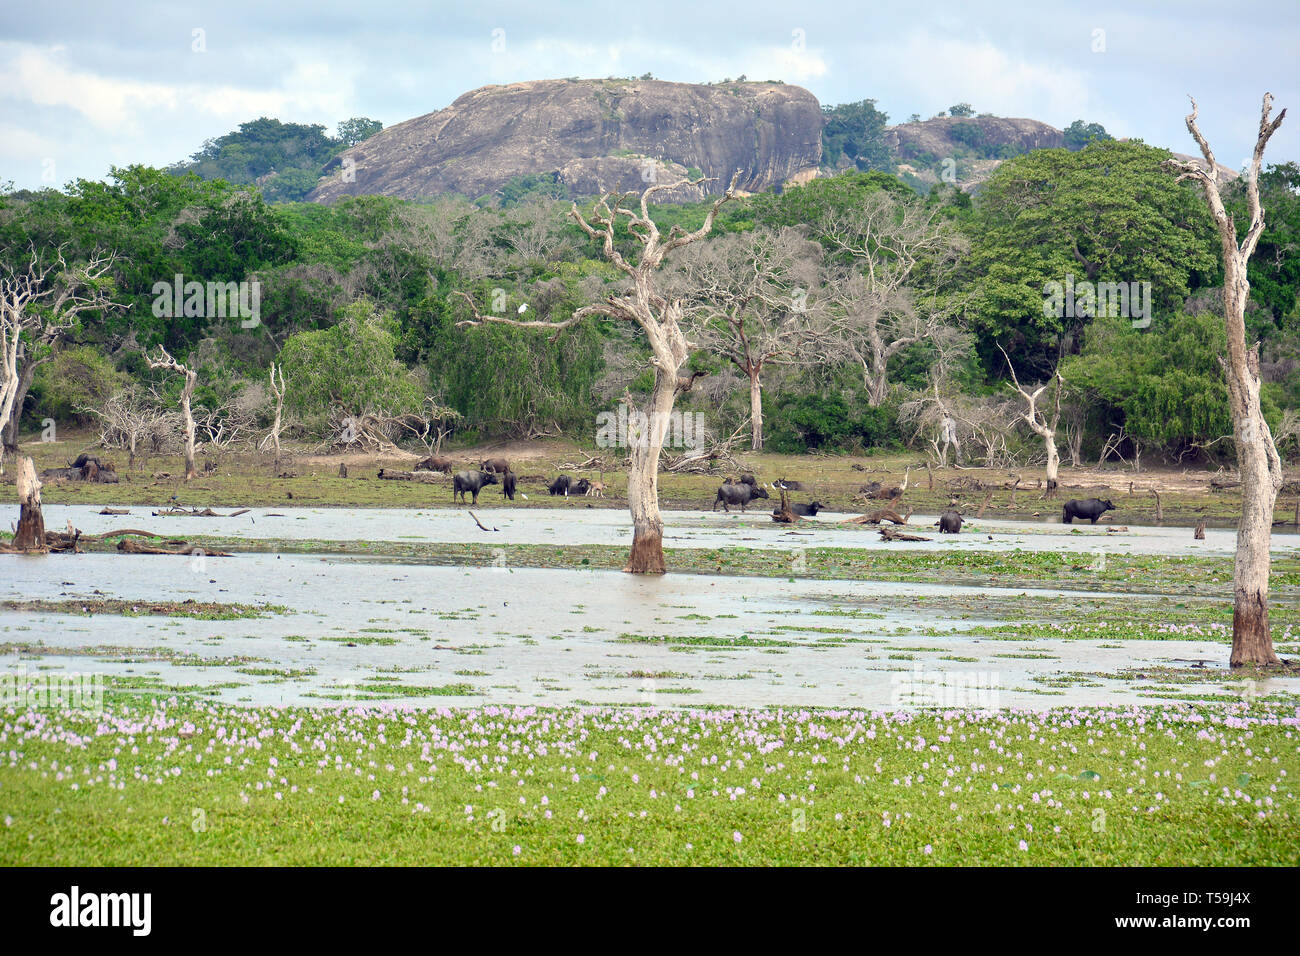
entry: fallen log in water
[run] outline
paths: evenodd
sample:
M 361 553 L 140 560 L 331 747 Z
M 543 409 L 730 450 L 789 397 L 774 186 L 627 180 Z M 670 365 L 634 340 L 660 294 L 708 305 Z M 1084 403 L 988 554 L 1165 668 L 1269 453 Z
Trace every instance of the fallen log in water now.
M 875 525 L 888 521 L 900 525 L 906 524 L 912 513 L 910 508 L 906 515 L 901 516 L 891 509 L 881 509 L 876 511 L 844 520 L 840 523 L 848 523 L 864 525 L 868 524 Z
M 893 527 L 883 526 L 878 530 L 884 541 L 927 542 L 932 540 L 931 538 L 902 532 Z
M 485 527 L 473 512 L 469 510 L 468 514 L 475 522 L 480 529 L 486 532 L 496 532 L 500 530 L 495 527 L 490 528 Z
M 249 512 L 247 508 L 237 510 L 226 515 L 219 514 L 210 508 L 198 509 L 191 509 L 178 507 L 153 512 L 151 516 L 187 516 L 210 517 L 235 517 Z
M 117 509 L 108 507 L 104 507 L 98 514 L 103 515 L 126 515 L 130 514 L 130 509 Z

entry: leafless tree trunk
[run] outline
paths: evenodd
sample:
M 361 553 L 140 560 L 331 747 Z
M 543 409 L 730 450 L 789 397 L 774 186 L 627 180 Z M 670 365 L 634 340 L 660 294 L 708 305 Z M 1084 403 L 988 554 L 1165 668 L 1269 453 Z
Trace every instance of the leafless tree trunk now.
M 632 547 L 625 571 L 636 573 L 663 573 L 666 569 L 662 545 L 663 531 L 657 488 L 659 459 L 677 393 L 679 371 L 689 356 L 689 345 L 682 330 L 683 306 L 680 296 L 662 292 L 656 274 L 669 254 L 703 238 L 711 231 L 720 206 L 734 197 L 738 173 L 725 192 L 710 208 L 701 227 L 689 233 L 676 226 L 664 237 L 648 212 L 651 196 L 704 180 L 652 185 L 641 194 L 639 210 L 622 205 L 626 197 L 608 193 L 597 202 L 590 221 L 573 204 L 569 214 L 589 237 L 601 241 L 605 257 L 628 278 L 624 291 L 609 295 L 603 302 L 581 307 L 566 321 L 525 321 L 480 313 L 468 295 L 461 295 L 473 309 L 474 318 L 458 322 L 459 326 L 493 322 L 559 331 L 597 314 L 637 324 L 650 346 L 655 385 L 644 409 L 645 423 L 638 436 L 628 436 L 631 446 L 628 497 L 634 531 Z M 636 263 L 628 261 L 615 246 L 615 232 L 618 221 L 625 220 L 625 228 L 642 247 Z
M 274 461 L 274 470 L 278 471 L 280 465 L 281 451 L 280 435 L 282 424 L 282 414 L 285 395 L 285 386 L 282 367 L 272 362 L 270 368 L 270 387 L 276 401 L 274 420 L 270 434 L 275 452 Z
M 1026 401 L 1027 409 L 1020 414 L 1021 419 L 1028 424 L 1033 432 L 1043 439 L 1046 453 L 1046 487 L 1043 498 L 1053 498 L 1058 490 L 1059 453 L 1055 440 L 1061 413 L 1061 394 L 1063 381 L 1058 368 L 1051 377 L 1055 380 L 1053 411 L 1049 420 L 1045 410 L 1038 407 L 1038 401 L 1049 386 L 1046 382 L 1031 393 L 1020 385 L 1008 356 L 1002 349 L 1013 379 L 1013 387 Z
M 1284 477 L 1276 444 L 1260 408 L 1259 344 L 1246 348 L 1244 315 L 1249 296 L 1247 267 L 1264 227 L 1264 211 L 1261 206 L 1258 183 L 1265 146 L 1286 115 L 1285 108 L 1271 122 L 1272 94 L 1264 94 L 1258 133 L 1246 182 L 1250 221 L 1239 243 L 1235 224 L 1223 205 L 1219 190 L 1219 172 L 1212 150 L 1197 125 L 1198 108 L 1194 99 L 1185 123 L 1206 161 L 1205 170 L 1197 163 L 1169 159 L 1164 166 L 1178 175 L 1178 182 L 1189 178 L 1201 184 L 1220 236 L 1224 269 L 1224 312 L 1227 336 L 1226 374 L 1236 451 L 1243 489 L 1242 514 L 1238 530 L 1235 564 L 1233 640 L 1230 665 L 1277 665 L 1281 663 L 1274 650 L 1269 624 L 1268 595 L 1272 514 Z
M 189 481 L 197 477 L 195 462 L 195 434 L 196 428 L 191 406 L 191 400 L 197 380 L 197 372 L 176 360 L 160 345 L 158 349 L 159 354 L 157 358 L 146 357 L 151 368 L 174 371 L 184 376 L 184 383 L 180 403 L 184 422 L 185 444 L 185 480 Z
M 46 551 L 45 532 L 40 493 L 41 484 L 36 474 L 33 462 L 30 457 L 22 458 L 18 467 L 16 489 L 20 506 L 19 518 L 13 543 L 13 549 L 24 551 Z
M 762 386 L 760 376 L 761 364 L 750 373 L 751 438 L 751 449 L 756 452 L 762 451 L 764 442 L 762 399 Z

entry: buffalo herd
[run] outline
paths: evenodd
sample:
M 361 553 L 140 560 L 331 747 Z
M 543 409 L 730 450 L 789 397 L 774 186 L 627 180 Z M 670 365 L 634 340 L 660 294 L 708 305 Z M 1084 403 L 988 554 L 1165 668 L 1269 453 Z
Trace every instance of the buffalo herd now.
M 499 457 L 484 459 L 478 469 L 455 472 L 451 458 L 436 455 L 420 460 L 414 467 L 415 471 L 441 472 L 453 477 L 453 501 L 477 503 L 479 492 L 489 485 L 501 485 L 504 498 L 515 500 L 518 478 L 507 459 Z M 716 511 L 720 504 L 726 513 L 737 506 L 743 514 L 754 501 L 772 497 L 753 474 L 746 473 L 737 478 L 727 478 L 717 490 L 711 511 Z M 65 478 L 96 481 L 116 481 L 112 466 L 103 464 L 91 456 L 83 456 L 64 469 L 52 469 L 41 474 L 44 479 Z M 604 497 L 606 486 L 604 482 L 561 474 L 545 486 L 551 496 L 576 497 Z M 1062 511 L 1062 522 L 1069 525 L 1076 519 L 1085 519 L 1094 523 L 1108 511 L 1116 509 L 1110 500 L 1091 498 L 1065 502 Z M 965 520 L 959 512 L 949 509 L 942 513 L 935 524 L 941 534 L 959 534 Z M 789 511 L 797 517 L 814 517 L 827 506 L 815 500 L 810 503 L 789 503 Z M 866 497 L 892 498 L 901 497 L 901 489 L 882 487 L 877 481 L 859 489 Z M 770 488 L 783 492 L 804 491 L 806 486 L 798 481 L 781 478 L 771 483 Z M 772 514 L 779 515 L 783 512 L 779 507 Z

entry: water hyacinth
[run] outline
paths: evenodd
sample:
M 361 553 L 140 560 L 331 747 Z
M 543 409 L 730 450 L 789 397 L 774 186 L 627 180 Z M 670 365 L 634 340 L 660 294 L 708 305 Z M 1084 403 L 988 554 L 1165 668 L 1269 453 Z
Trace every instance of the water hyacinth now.
M 1294 779 L 1300 767 L 1300 710 L 1278 704 L 933 711 L 575 707 L 414 708 L 388 704 L 342 708 L 241 708 L 188 697 L 113 703 L 103 713 L 15 708 L 0 711 L 0 782 L 6 801 L 0 863 L 241 863 L 271 852 L 282 862 L 422 862 L 493 863 L 520 858 L 527 841 L 530 863 L 733 863 L 742 844 L 745 862 L 883 864 L 1023 863 L 1059 866 L 1099 861 L 1139 864 L 1300 864 Z M 201 806 L 209 823 L 201 835 L 182 825 L 155 832 L 164 817 L 188 819 Z M 78 843 L 51 834 L 95 831 L 111 818 L 115 840 Z M 1234 835 L 1206 841 L 1205 832 Z

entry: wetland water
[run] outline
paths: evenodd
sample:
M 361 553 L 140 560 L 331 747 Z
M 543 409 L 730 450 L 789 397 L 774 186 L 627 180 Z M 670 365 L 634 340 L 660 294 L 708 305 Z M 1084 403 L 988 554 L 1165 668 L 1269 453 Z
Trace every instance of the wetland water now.
M 486 525 L 500 530 L 489 535 L 479 530 L 464 508 L 423 509 L 257 508 L 235 518 L 152 517 L 150 507 L 133 507 L 126 516 L 98 515 L 99 506 L 46 505 L 46 527 L 61 528 L 67 519 L 88 535 L 120 528 L 144 528 L 165 535 L 198 535 L 258 539 L 412 541 L 489 544 L 631 545 L 631 525 L 625 509 L 587 508 L 576 498 L 555 509 L 511 509 L 486 506 L 472 509 Z M 1235 547 L 1235 529 L 1207 529 L 1205 541 L 1194 540 L 1188 527 L 1124 525 L 1118 518 L 1110 523 L 1062 525 L 1057 517 L 1050 521 L 1008 521 L 993 519 L 970 519 L 959 536 L 939 535 L 933 526 L 938 516 L 912 515 L 907 530 L 936 538 L 929 543 L 880 542 L 875 528 L 838 524 L 847 515 L 825 512 L 799 525 L 799 536 L 770 519 L 770 507 L 743 513 L 664 511 L 666 548 L 704 548 L 734 546 L 771 549 L 806 547 L 878 547 L 888 550 L 1011 550 L 1015 549 L 1169 555 L 1230 554 Z M 1300 548 L 1300 536 L 1280 527 L 1273 535 L 1274 551 Z M 1108 532 L 1107 527 L 1129 527 L 1129 532 Z
M 281 605 L 286 612 L 235 620 L 0 610 L 0 666 L 104 673 L 141 690 L 177 689 L 238 703 L 336 705 L 355 702 L 463 705 L 489 703 L 855 707 L 886 708 L 953 701 L 951 686 L 969 688 L 956 705 L 1020 707 L 1157 702 L 1192 692 L 1207 696 L 1242 693 L 1243 683 L 1225 670 L 1228 648 L 1220 633 L 1195 628 L 1188 639 L 1063 637 L 1049 626 L 1054 603 L 1114 604 L 1115 616 L 1159 620 L 1168 597 L 910 583 L 677 574 L 641 578 L 603 570 L 435 566 L 400 560 L 259 552 L 206 560 L 96 553 L 39 557 L 0 556 L 0 599 L 38 601 L 108 599 Z M 165 534 L 268 538 L 506 543 L 622 544 L 630 540 L 626 512 L 601 510 L 475 510 L 496 535 L 480 532 L 462 508 L 413 511 L 321 509 L 259 509 L 237 518 L 153 518 L 146 507 L 120 517 L 98 516 L 91 507 L 48 506 L 47 527 L 58 527 L 68 518 L 88 533 L 139 526 Z M 909 547 L 1097 551 L 1140 554 L 1231 553 L 1232 531 L 1208 531 L 1206 541 L 1193 541 L 1187 528 L 1137 528 L 1125 533 L 1019 522 L 976 521 L 974 532 Z M 886 547 L 870 529 L 837 527 L 832 515 L 793 538 L 763 514 L 742 515 L 668 513 L 667 547 Z M 1185 666 L 1204 660 L 1209 670 L 1188 681 L 1116 676 L 1122 670 Z M 1258 681 L 1251 693 L 1300 692 L 1300 679 Z M 1024 624 L 1021 634 L 987 633 L 1011 619 Z M 1274 547 L 1288 551 L 1298 539 L 1278 534 Z

